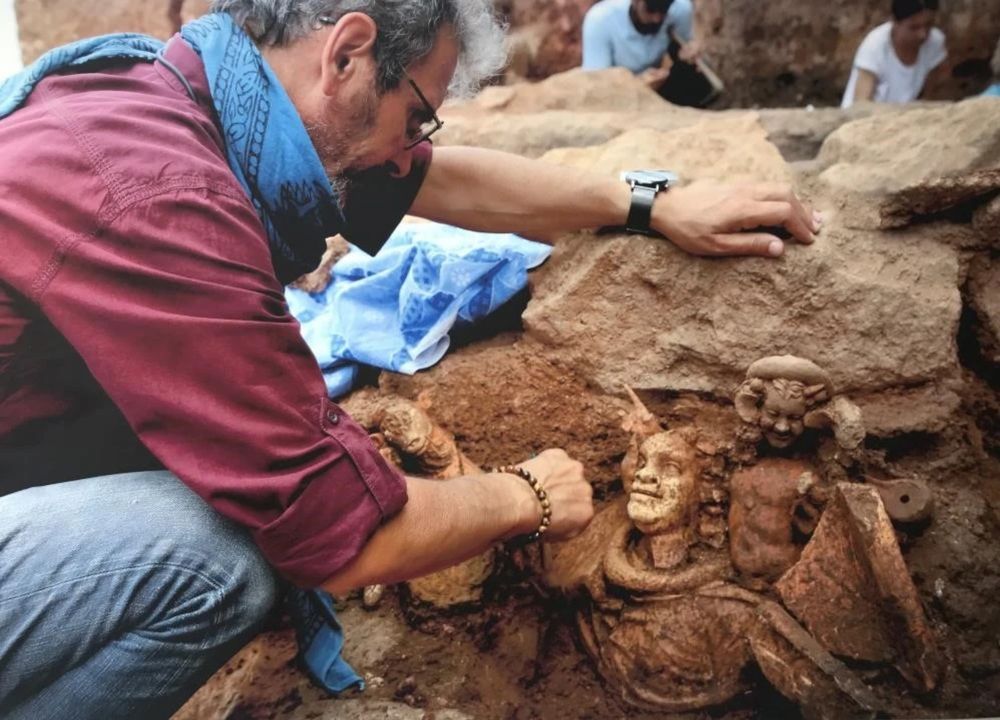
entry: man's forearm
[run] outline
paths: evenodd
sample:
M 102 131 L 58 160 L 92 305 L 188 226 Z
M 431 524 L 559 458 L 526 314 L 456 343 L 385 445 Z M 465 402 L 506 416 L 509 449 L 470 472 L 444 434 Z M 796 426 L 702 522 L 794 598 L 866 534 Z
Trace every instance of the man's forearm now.
M 427 574 L 456 564 L 481 553 L 502 539 L 534 530 L 540 517 L 540 508 L 534 494 L 523 480 L 511 475 L 489 474 L 445 480 L 407 478 L 408 502 L 401 512 L 378 530 L 355 560 L 323 584 L 325 589 L 335 596 L 364 585 L 390 583 Z
M 616 179 L 528 159 L 504 152 L 463 147 L 437 147 L 427 176 L 412 208 L 415 215 L 440 222 L 482 232 L 513 232 L 533 238 L 550 241 L 560 233 L 609 225 L 623 225 L 628 214 L 631 194 L 626 184 Z

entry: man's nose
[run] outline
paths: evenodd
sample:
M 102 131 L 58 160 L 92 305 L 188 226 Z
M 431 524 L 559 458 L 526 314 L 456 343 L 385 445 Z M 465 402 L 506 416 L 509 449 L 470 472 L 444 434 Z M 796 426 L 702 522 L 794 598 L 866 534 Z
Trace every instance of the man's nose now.
M 397 178 L 407 177 L 412 169 L 413 157 L 413 153 L 412 149 L 406 149 L 397 154 L 388 161 L 386 166 L 389 172 L 390 176 Z

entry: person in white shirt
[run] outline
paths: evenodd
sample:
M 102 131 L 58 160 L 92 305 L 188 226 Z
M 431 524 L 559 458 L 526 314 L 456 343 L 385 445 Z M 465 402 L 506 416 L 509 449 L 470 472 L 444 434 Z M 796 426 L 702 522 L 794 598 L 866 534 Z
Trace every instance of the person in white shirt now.
M 841 105 L 846 108 L 859 101 L 870 101 L 894 103 L 907 103 L 919 98 L 930 73 L 944 69 L 943 61 L 947 58 L 946 39 L 942 31 L 934 26 L 939 0 L 892 0 L 892 19 L 871 31 L 862 42 L 855 56 L 852 71 Z

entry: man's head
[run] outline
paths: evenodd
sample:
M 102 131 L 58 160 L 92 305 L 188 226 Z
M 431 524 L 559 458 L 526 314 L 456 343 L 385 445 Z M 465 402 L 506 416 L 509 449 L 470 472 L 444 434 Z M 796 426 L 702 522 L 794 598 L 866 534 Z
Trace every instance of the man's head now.
M 937 0 L 892 0 L 893 29 L 897 41 L 906 47 L 914 50 L 918 49 L 927 39 L 934 24 L 939 4 Z
M 660 31 L 662 27 L 673 0 L 631 0 L 630 14 L 634 26 L 641 34 L 652 35 Z
M 229 12 L 257 43 L 296 106 L 331 177 L 335 179 L 380 167 L 398 175 L 408 174 L 412 157 L 410 145 L 421 137 L 434 112 L 449 94 L 464 94 L 501 69 L 505 56 L 502 26 L 498 23 L 490 0 L 214 0 L 213 10 Z

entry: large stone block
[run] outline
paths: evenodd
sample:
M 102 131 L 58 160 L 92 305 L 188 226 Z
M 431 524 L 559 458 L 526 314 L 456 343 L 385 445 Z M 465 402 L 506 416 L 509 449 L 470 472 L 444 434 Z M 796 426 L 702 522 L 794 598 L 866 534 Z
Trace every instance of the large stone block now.
M 972 260 L 973 265 L 970 269 L 969 280 L 970 304 L 977 317 L 977 333 L 983 358 L 1000 367 L 1000 258 L 983 255 Z
M 582 233 L 563 238 L 548 264 L 535 275 L 533 298 L 524 315 L 526 337 L 546 347 L 586 382 L 609 394 L 618 394 L 623 383 L 639 388 L 701 393 L 728 398 L 750 362 L 762 356 L 788 353 L 811 359 L 828 370 L 839 387 L 876 418 L 871 430 L 881 434 L 938 429 L 958 401 L 947 388 L 959 372 L 955 341 L 961 307 L 958 251 L 936 239 L 933 226 L 911 229 L 891 237 L 875 231 L 857 232 L 845 226 L 841 215 L 834 214 L 814 247 L 789 246 L 783 259 L 695 259 L 660 239 Z M 553 151 L 547 158 L 609 173 L 635 166 L 667 166 L 693 177 L 734 179 L 745 176 L 776 180 L 787 177 L 788 169 L 758 124 L 740 119 L 715 121 L 664 135 L 642 130 L 628 133 L 600 148 Z M 906 396 L 909 413 L 879 412 L 883 403 L 898 405 L 899 392 Z
M 958 258 L 955 250 L 916 234 L 890 241 L 876 233 L 855 233 L 840 227 L 827 227 L 814 247 L 790 247 L 785 257 L 777 261 L 758 259 L 707 260 L 690 257 L 661 240 L 619 236 L 605 238 L 579 234 L 565 240 L 542 271 L 524 319 L 528 336 L 555 349 L 563 359 L 597 387 L 613 393 L 623 382 L 637 388 L 691 391 L 727 397 L 748 364 L 759 357 L 784 353 L 810 358 L 828 370 L 840 389 L 858 400 L 863 409 L 893 390 L 946 382 L 959 373 L 954 340 L 961 308 Z M 911 415 L 884 414 L 880 431 L 928 429 L 944 409 L 936 393 L 925 395 L 927 417 L 920 427 L 910 427 Z
M 915 218 L 931 216 L 971 202 L 986 202 L 1000 187 L 1000 98 L 975 98 L 961 103 L 899 113 L 883 113 L 843 125 L 829 136 L 822 148 L 817 161 L 825 168 L 819 178 L 823 192 L 843 204 L 846 225 L 859 228 L 904 226 Z
M 642 167 L 664 167 L 678 173 L 684 180 L 709 179 L 724 181 L 757 181 L 788 182 L 793 175 L 777 148 L 767 140 L 767 134 L 754 112 L 720 116 L 707 115 L 708 119 L 668 133 L 650 129 L 631 130 L 600 147 L 557 149 L 545 155 L 544 160 L 592 171 L 617 176 L 621 171 Z

